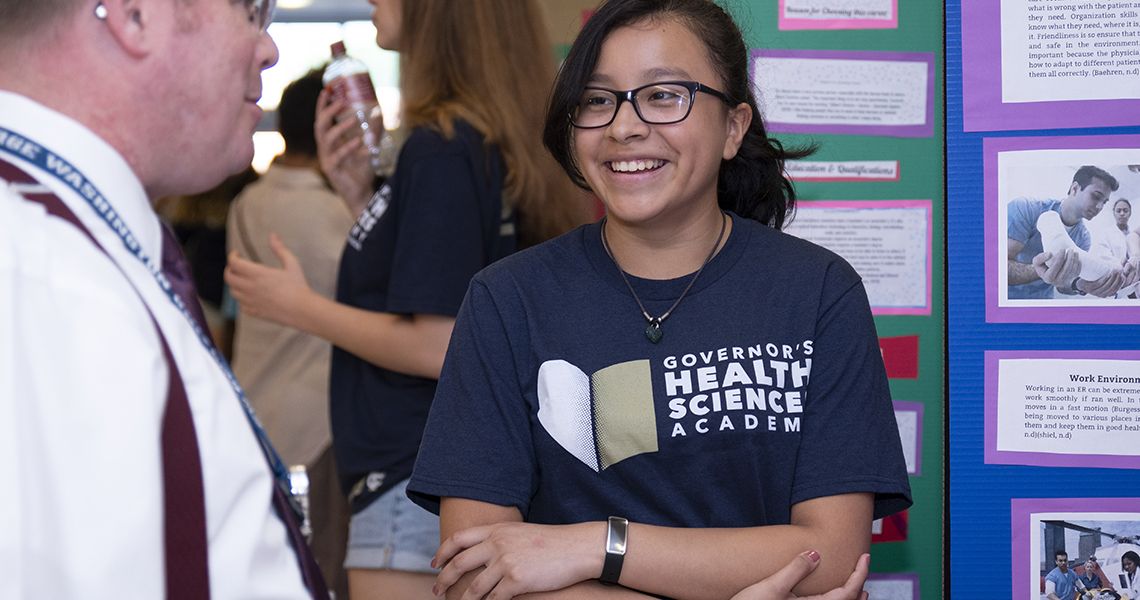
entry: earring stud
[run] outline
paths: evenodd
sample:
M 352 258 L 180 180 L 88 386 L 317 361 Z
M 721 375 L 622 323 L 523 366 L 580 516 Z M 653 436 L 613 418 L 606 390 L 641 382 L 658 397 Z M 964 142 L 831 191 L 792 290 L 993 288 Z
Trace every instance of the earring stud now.
M 106 7 L 101 1 L 95 6 L 94 13 L 95 17 L 100 20 L 106 20 L 108 16 L 108 12 Z

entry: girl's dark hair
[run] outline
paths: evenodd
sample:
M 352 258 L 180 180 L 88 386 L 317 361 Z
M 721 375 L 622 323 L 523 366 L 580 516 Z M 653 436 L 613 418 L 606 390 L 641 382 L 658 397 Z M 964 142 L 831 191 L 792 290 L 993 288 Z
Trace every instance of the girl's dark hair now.
M 752 111 L 752 122 L 734 159 L 722 162 L 718 179 L 718 202 L 721 207 L 779 230 L 794 209 L 795 193 L 793 185 L 784 175 L 784 161 L 811 155 L 815 147 L 785 149 L 780 142 L 767 136 L 749 79 L 748 52 L 739 29 L 729 14 L 711 0 L 606 0 L 589 19 L 573 44 L 556 80 L 547 112 L 543 138 L 544 144 L 575 183 L 584 188 L 588 186 L 573 156 L 570 116 L 595 68 L 603 42 L 612 30 L 648 19 L 674 19 L 686 25 L 705 45 L 710 62 L 722 82 L 723 90 L 735 103 L 747 103 Z

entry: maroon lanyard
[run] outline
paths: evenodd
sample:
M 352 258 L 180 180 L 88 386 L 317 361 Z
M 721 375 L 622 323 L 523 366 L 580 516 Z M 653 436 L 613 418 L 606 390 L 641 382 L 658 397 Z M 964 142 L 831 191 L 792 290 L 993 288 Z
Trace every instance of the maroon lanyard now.
M 166 404 L 162 419 L 161 436 L 163 473 L 166 592 L 167 599 L 203 600 L 209 598 L 209 577 L 202 472 L 195 430 L 182 377 L 163 333 L 149 307 L 143 301 L 161 342 L 169 376 Z M 26 200 L 43 205 L 47 212 L 70 223 L 86 236 L 112 263 L 118 266 L 102 246 L 69 208 L 53 193 L 43 186 L 43 192 L 27 191 L 21 194 Z M 10 163 L 0 159 L 0 178 L 13 183 L 39 186 L 37 181 Z

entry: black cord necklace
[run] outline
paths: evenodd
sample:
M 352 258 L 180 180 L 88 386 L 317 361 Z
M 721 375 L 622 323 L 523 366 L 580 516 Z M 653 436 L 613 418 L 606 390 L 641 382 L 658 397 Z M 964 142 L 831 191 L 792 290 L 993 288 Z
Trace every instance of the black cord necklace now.
M 655 345 L 663 338 L 662 324 L 680 303 L 694 284 L 698 277 L 714 256 L 719 248 L 725 232 L 728 219 L 727 215 L 722 210 L 722 224 L 717 239 L 709 253 L 700 267 L 694 274 L 684 289 L 668 310 L 657 317 L 651 316 L 636 293 L 627 276 L 610 249 L 606 234 L 606 218 L 601 225 L 601 241 L 605 251 L 615 266 L 638 306 L 647 323 L 644 333 L 648 340 Z

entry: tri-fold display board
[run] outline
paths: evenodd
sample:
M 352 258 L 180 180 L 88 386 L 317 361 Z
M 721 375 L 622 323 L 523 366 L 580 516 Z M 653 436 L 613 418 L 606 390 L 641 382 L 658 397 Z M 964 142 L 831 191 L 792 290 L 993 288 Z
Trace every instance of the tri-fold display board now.
M 947 63 L 949 444 L 951 596 L 964 598 L 993 597 L 1034 600 L 1069 589 L 1074 577 L 1086 577 L 1096 598 L 1102 589 L 1136 600 L 1135 556 L 1140 546 L 1140 304 L 1133 281 L 1140 250 L 1128 243 L 1140 238 L 1140 54 L 1140 2 L 1129 0 L 949 0 L 946 4 Z

